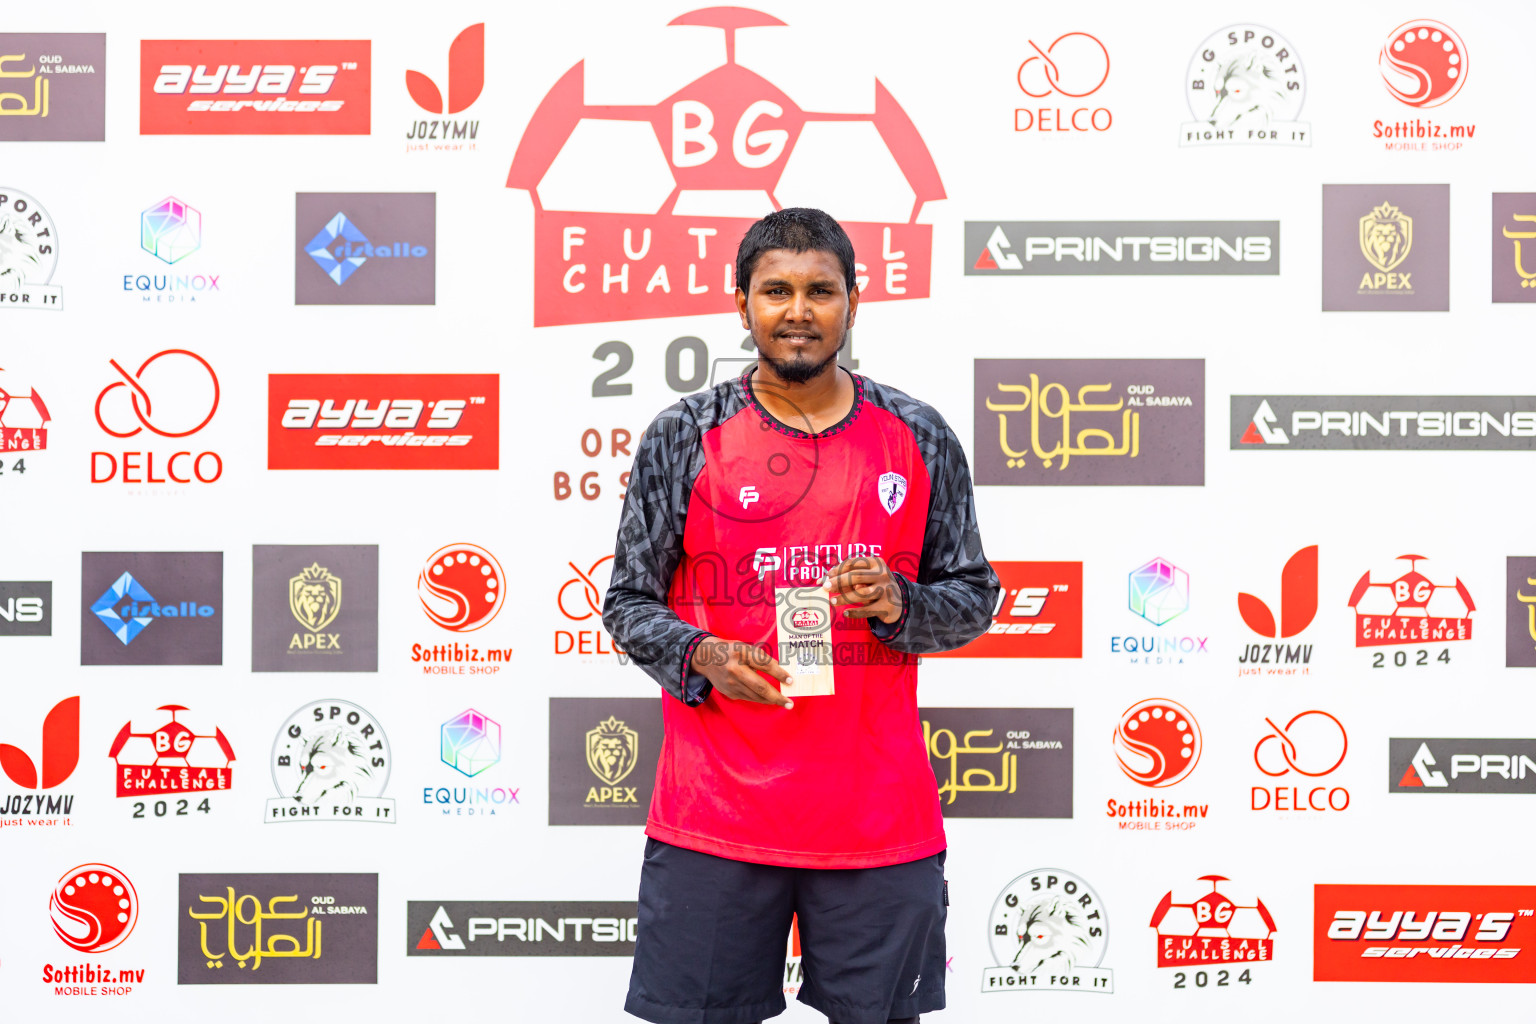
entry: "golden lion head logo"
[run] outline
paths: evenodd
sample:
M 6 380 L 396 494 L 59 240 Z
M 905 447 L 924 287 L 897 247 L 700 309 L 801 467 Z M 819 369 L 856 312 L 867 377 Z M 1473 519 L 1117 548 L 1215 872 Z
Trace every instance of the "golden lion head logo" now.
M 1359 238 L 1362 253 L 1370 263 L 1382 272 L 1390 271 L 1402 263 L 1409 253 L 1412 242 L 1412 218 L 1386 201 L 1359 220 Z
M 638 732 L 611 715 L 608 719 L 599 723 L 597 727 L 585 733 L 587 762 L 593 774 L 609 786 L 615 785 L 631 773 L 637 764 L 639 753 Z
M 301 625 L 312 632 L 318 632 L 332 623 L 339 613 L 341 601 L 342 580 L 327 569 L 315 563 L 289 580 L 289 595 L 291 612 Z

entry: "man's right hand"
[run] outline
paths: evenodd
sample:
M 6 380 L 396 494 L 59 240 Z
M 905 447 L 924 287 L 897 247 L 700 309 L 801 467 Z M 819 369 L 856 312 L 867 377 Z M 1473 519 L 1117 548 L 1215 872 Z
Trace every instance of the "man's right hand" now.
M 706 676 L 716 691 L 728 698 L 792 708 L 793 702 L 762 676 L 766 674 L 782 683 L 792 683 L 793 679 L 776 660 L 755 645 L 711 636 L 701 641 L 694 650 L 690 667 Z

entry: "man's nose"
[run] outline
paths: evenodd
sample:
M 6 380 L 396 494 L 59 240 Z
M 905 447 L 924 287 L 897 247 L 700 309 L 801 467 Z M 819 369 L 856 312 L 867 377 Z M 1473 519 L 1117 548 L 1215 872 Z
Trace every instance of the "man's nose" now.
M 802 320 L 811 320 L 811 306 L 807 296 L 802 292 L 796 292 L 794 298 L 789 315 L 791 319 Z

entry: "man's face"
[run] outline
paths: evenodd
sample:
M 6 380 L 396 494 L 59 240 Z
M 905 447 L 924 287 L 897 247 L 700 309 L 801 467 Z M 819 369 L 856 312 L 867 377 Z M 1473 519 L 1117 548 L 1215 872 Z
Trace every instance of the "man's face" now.
M 736 296 L 743 327 L 750 331 L 761 356 L 785 382 L 803 383 L 830 369 L 843 344 L 846 331 L 853 326 L 859 291 L 846 289 L 843 268 L 833 253 L 818 251 L 769 250 L 761 255 L 751 275 L 749 293 L 738 289 Z

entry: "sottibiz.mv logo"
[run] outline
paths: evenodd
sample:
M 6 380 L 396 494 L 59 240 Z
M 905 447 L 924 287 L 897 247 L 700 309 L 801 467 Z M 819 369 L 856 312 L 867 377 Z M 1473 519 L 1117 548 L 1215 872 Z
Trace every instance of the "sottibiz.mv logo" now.
M 499 374 L 270 374 L 269 379 L 268 469 L 497 469 L 499 465 Z
M 1314 981 L 1501 983 L 1536 983 L 1536 953 L 1529 948 L 1536 940 L 1536 886 L 1416 885 L 1318 885 L 1314 886 Z
M 1082 654 L 1082 562 L 992 562 L 992 567 L 999 577 L 1000 587 L 991 625 L 986 633 L 962 647 L 932 656 L 941 657 L 977 657 L 1080 658 Z
M 508 175 L 507 187 L 527 190 L 534 207 L 535 238 L 534 325 L 547 326 L 727 312 L 733 308 L 735 243 L 753 221 L 776 208 L 806 205 L 836 208 L 858 254 L 859 287 L 864 301 L 928 297 L 931 260 L 931 227 L 915 222 L 925 203 L 946 197 L 937 169 L 912 120 L 877 79 L 872 112 L 806 112 L 770 81 L 738 62 L 738 31 L 786 26 L 775 17 L 740 7 L 714 7 L 683 14 L 668 24 L 691 27 L 700 46 L 719 46 L 702 27 L 724 30 L 725 63 L 653 105 L 589 103 L 584 61 L 571 68 L 545 96 L 523 136 Z M 842 167 L 852 187 L 844 195 L 828 192 L 826 167 Z M 782 45 L 799 37 L 797 33 L 774 33 Z

